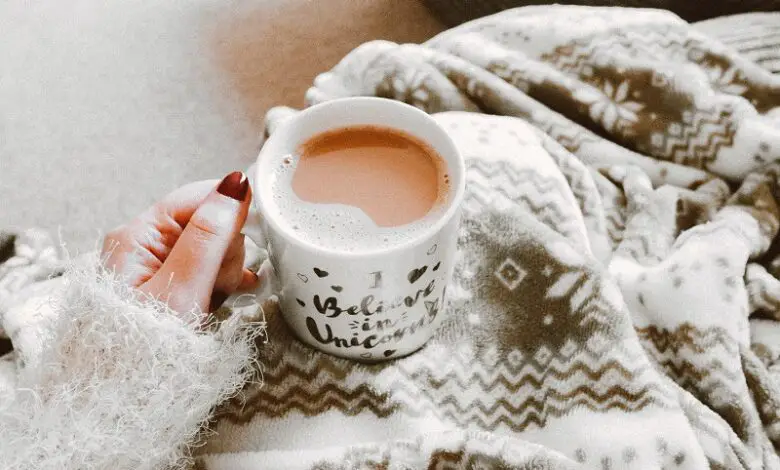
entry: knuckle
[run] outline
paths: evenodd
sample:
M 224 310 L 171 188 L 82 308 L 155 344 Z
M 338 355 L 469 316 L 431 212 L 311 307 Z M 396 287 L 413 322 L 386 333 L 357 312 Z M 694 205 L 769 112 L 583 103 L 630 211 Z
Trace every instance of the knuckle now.
M 221 234 L 221 227 L 217 224 L 214 223 L 208 218 L 200 216 L 196 213 L 190 220 L 187 227 L 192 227 L 195 236 L 200 239 L 209 240 L 219 237 Z
M 119 250 L 122 246 L 126 246 L 128 243 L 128 235 L 125 225 L 119 226 L 107 232 L 103 240 L 102 252 L 105 253 L 115 250 Z
M 233 213 L 220 204 L 204 204 L 193 215 L 187 225 L 192 225 L 197 232 L 196 236 L 205 239 L 210 239 L 228 236 L 234 224 L 234 220 Z
M 171 218 L 169 211 L 160 201 L 156 202 L 137 217 L 145 223 L 149 225 L 156 225 L 161 222 L 170 220 Z

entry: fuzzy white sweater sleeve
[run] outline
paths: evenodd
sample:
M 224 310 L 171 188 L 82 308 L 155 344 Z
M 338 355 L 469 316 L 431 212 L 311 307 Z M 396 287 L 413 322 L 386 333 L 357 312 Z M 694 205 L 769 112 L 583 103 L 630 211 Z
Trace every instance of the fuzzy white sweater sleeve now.
M 237 391 L 251 377 L 254 348 L 251 330 L 235 321 L 223 323 L 218 333 L 200 332 L 195 314 L 188 321 L 177 318 L 161 303 L 136 300 L 132 290 L 98 268 L 95 259 L 72 266 L 62 278 L 40 283 L 5 314 L 2 325 L 15 343 L 15 363 L 11 366 L 6 358 L 0 366 L 0 469 L 105 470 L 182 468 L 188 464 L 187 449 L 197 444 L 202 425 L 216 404 Z

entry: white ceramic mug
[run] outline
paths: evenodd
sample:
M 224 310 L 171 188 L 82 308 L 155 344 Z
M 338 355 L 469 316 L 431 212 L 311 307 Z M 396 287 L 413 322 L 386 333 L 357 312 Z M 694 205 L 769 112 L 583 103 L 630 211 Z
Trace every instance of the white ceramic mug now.
M 281 124 L 263 146 L 250 179 L 253 183 L 255 212 L 250 216 L 244 231 L 259 247 L 267 249 L 280 299 L 282 314 L 289 327 L 299 339 L 315 348 L 334 355 L 364 361 L 377 361 L 397 358 L 415 352 L 427 342 L 443 319 L 446 287 L 452 276 L 461 207 L 465 188 L 465 167 L 463 159 L 453 141 L 431 116 L 409 105 L 387 99 L 360 97 L 335 100 L 310 107 Z M 265 184 L 271 171 L 272 157 L 294 153 L 304 141 L 322 132 L 354 125 L 375 125 L 393 128 L 409 133 L 427 143 L 446 161 L 450 182 L 450 191 L 438 218 L 416 236 L 400 244 L 367 252 L 340 251 L 319 246 L 301 238 L 269 207 L 273 196 L 270 184 Z

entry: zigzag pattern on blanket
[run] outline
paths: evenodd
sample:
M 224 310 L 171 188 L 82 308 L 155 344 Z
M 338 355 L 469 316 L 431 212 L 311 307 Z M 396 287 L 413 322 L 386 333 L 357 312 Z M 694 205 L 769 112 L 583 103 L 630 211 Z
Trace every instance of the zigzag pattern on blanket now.
M 598 143 L 599 139 L 585 128 L 571 123 L 563 123 L 557 119 L 547 119 L 538 115 L 534 115 L 534 122 L 539 128 L 543 132 L 555 140 L 567 150 L 573 153 L 579 152 L 583 145 Z M 499 64 L 494 64 L 490 66 L 489 70 L 504 78 L 497 70 L 501 65 Z M 510 75 L 513 72 L 509 71 Z
M 534 214 L 538 219 L 554 230 L 570 238 L 577 238 L 580 232 L 577 219 L 570 216 L 571 208 L 561 205 L 559 194 L 565 184 L 558 178 L 547 177 L 532 169 L 516 169 L 507 162 L 486 163 L 476 159 L 467 163 L 470 187 L 464 202 L 465 209 L 475 212 L 479 212 L 488 208 L 497 208 L 501 205 L 496 198 L 504 198 L 506 202 L 522 208 Z
M 609 386 L 592 387 L 584 384 L 568 389 L 558 390 L 547 383 L 552 381 L 560 383 L 573 376 L 606 382 L 607 376 L 619 377 L 623 380 L 631 380 L 633 374 L 618 361 L 614 360 L 599 364 L 594 361 L 590 366 L 583 360 L 577 360 L 566 366 L 551 365 L 545 370 L 540 370 L 540 365 L 531 361 L 523 368 L 513 371 L 508 363 L 502 362 L 490 369 L 482 364 L 472 364 L 465 367 L 473 373 L 460 377 L 454 373 L 447 376 L 434 379 L 428 378 L 431 389 L 428 393 L 435 396 L 432 403 L 414 406 L 412 402 L 403 404 L 405 410 L 415 410 L 412 415 L 423 416 L 428 413 L 439 414 L 449 422 L 467 429 L 479 429 L 489 431 L 509 430 L 515 432 L 542 428 L 559 418 L 565 417 L 575 409 L 586 409 L 592 412 L 605 413 L 612 411 L 637 412 L 659 404 L 659 400 L 653 390 L 641 388 L 635 391 L 627 389 L 624 384 Z M 539 396 L 532 395 L 521 401 L 512 398 L 512 394 L 523 392 L 528 389 L 538 390 Z M 459 396 L 463 394 L 483 394 L 486 398 L 468 402 Z M 423 379 L 431 371 L 421 370 L 420 374 Z M 486 376 L 493 380 L 485 383 Z
M 541 141 L 541 145 L 545 149 L 557 166 L 561 173 L 566 179 L 569 188 L 579 203 L 579 209 L 582 214 L 587 217 L 603 217 L 604 213 L 598 191 L 590 173 L 585 165 L 577 159 L 560 144 L 547 135 L 541 134 L 539 137 Z
M 776 408 L 755 405 L 745 397 L 748 391 L 745 381 L 746 372 L 743 368 L 742 353 L 736 340 L 727 329 L 717 326 L 701 329 L 685 321 L 678 328 L 671 330 L 651 326 L 637 329 L 639 336 L 651 358 L 662 367 L 666 374 L 701 401 L 720 414 L 730 425 L 733 430 L 745 441 L 756 441 L 760 432 L 755 426 L 760 414 L 760 421 L 767 425 L 778 420 Z M 765 394 L 766 387 L 755 385 L 753 393 Z M 766 400 L 773 400 L 770 394 Z
M 686 322 L 671 330 L 652 325 L 635 329 L 640 339 L 647 342 L 646 348 L 651 346 L 658 355 L 665 355 L 668 351 L 676 354 L 684 348 L 696 353 L 703 353 L 716 348 L 722 348 L 724 353 L 729 356 L 736 356 L 740 352 L 735 341 L 725 328 L 715 326 L 702 330 L 690 323 Z
M 354 362 L 337 359 L 326 355 L 312 353 L 307 347 L 296 343 L 288 336 L 284 341 L 283 347 L 262 353 L 262 362 L 271 365 L 263 374 L 263 384 L 251 386 L 241 394 L 224 403 L 217 412 L 216 417 L 240 424 L 250 422 L 255 415 L 271 417 L 282 417 L 293 412 L 299 412 L 305 416 L 315 416 L 330 410 L 336 410 L 349 416 L 367 412 L 379 417 L 386 417 L 398 410 L 398 405 L 390 400 L 389 392 L 380 393 L 365 382 L 353 387 L 344 386 L 341 382 L 344 378 L 358 372 L 360 365 Z M 278 328 L 283 331 L 283 327 L 279 324 L 270 326 Z
M 699 396 L 705 403 L 711 402 L 712 396 L 717 393 L 731 393 L 744 377 L 739 359 L 740 353 L 738 344 L 725 328 L 715 326 L 702 330 L 687 322 L 672 330 L 663 329 L 653 326 L 637 329 L 638 336 L 652 359 L 663 368 L 667 375 L 684 388 Z
M 272 358 L 278 366 L 264 372 L 265 387 L 253 387 L 221 408 L 218 417 L 236 423 L 247 423 L 257 415 L 272 418 L 280 418 L 297 411 L 308 417 L 334 410 L 349 416 L 368 412 L 382 419 L 396 412 L 411 417 L 436 416 L 459 426 L 490 431 L 505 429 L 520 432 L 530 427 L 544 427 L 549 420 L 566 416 L 572 409 L 587 409 L 594 412 L 622 411 L 635 412 L 650 406 L 672 406 L 673 400 L 655 388 L 635 384 L 641 382 L 643 370 L 630 363 L 572 347 L 567 352 L 577 358 L 551 354 L 543 350 L 535 357 L 525 357 L 517 350 L 509 351 L 507 359 L 499 359 L 496 353 L 488 353 L 488 359 L 478 358 L 458 362 L 445 374 L 441 374 L 441 358 L 420 357 L 393 370 L 400 377 L 387 385 L 387 391 L 381 392 L 365 384 L 352 387 L 332 382 L 319 385 L 313 385 L 329 378 L 326 374 L 305 371 L 311 363 L 305 359 L 288 354 Z M 540 391 L 521 400 L 506 398 L 529 389 Z M 567 380 L 579 376 L 586 382 L 577 384 Z M 598 381 L 598 386 L 589 385 L 586 381 Z M 428 387 L 418 388 L 418 383 L 426 383 Z
M 669 126 L 668 132 L 662 132 L 651 135 L 649 143 L 636 142 L 638 149 L 645 151 L 651 148 L 650 152 L 659 158 L 673 161 L 688 166 L 700 168 L 707 168 L 709 164 L 713 162 L 721 149 L 733 146 L 736 132 L 736 126 L 732 118 L 733 111 L 729 105 L 722 109 L 704 110 L 689 114 L 683 114 L 679 122 Z

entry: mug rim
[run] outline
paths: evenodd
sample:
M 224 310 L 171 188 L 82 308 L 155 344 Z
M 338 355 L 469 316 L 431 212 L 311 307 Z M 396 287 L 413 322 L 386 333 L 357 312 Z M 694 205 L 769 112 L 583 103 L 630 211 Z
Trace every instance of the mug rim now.
M 287 129 L 310 116 L 327 112 L 328 108 L 353 103 L 379 107 L 400 109 L 407 114 L 415 114 L 430 125 L 439 134 L 452 157 L 453 163 L 445 155 L 440 155 L 447 163 L 450 170 L 453 194 L 445 211 L 440 214 L 433 223 L 410 239 L 398 244 L 358 252 L 344 251 L 315 244 L 299 236 L 284 223 L 273 216 L 273 211 L 265 211 L 267 204 L 263 195 L 267 192 L 262 190 L 253 191 L 253 197 L 260 217 L 287 240 L 311 251 L 344 258 L 362 258 L 386 255 L 415 248 L 441 231 L 455 217 L 459 214 L 465 193 L 465 183 L 466 177 L 465 160 L 452 138 L 431 115 L 411 105 L 395 100 L 377 97 L 345 97 L 322 102 L 301 110 L 298 114 L 285 120 L 263 145 L 255 161 L 254 180 L 257 184 L 262 184 L 263 179 L 261 174 L 263 167 L 260 162 L 262 158 L 276 147 Z M 366 123 L 373 125 L 379 125 L 404 132 L 408 132 L 390 123 Z M 415 136 L 428 144 L 431 139 Z M 442 153 L 439 149 L 433 148 L 438 154 Z M 338 124 L 331 128 L 338 129 Z

